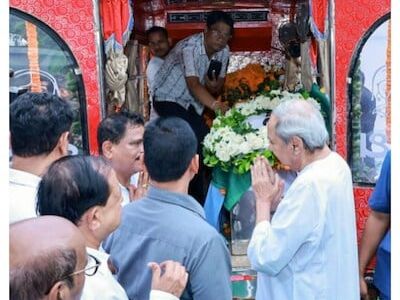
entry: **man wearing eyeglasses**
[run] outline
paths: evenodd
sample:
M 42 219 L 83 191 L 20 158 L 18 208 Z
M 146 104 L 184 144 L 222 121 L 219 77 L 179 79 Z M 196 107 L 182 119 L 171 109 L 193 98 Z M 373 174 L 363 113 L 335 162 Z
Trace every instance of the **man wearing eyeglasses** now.
M 228 63 L 229 53 L 228 43 L 233 33 L 233 21 L 229 14 L 221 11 L 212 11 L 207 16 L 206 27 L 203 32 L 192 35 L 182 40 L 169 52 L 155 77 L 153 87 L 154 93 L 153 106 L 160 117 L 174 116 L 179 117 L 187 121 L 196 135 L 198 142 L 198 153 L 201 157 L 201 143 L 209 130 L 202 116 L 205 106 L 214 111 L 225 111 L 229 108 L 225 103 L 215 100 L 222 88 Z M 193 179 L 189 188 L 189 193 L 203 205 L 205 195 L 202 170 L 202 158 L 200 164 L 199 174 Z M 218 65 L 218 68 L 210 69 L 210 77 L 208 73 L 210 65 Z
M 28 219 L 14 223 L 10 225 L 10 299 L 16 300 L 25 299 L 44 299 L 53 300 L 80 299 L 85 280 L 84 272 L 88 261 L 85 249 L 85 241 L 81 233 L 74 224 L 63 218 L 52 216 L 44 216 L 42 217 Z M 86 271 L 94 272 L 95 268 L 91 268 Z
M 84 236 L 89 259 L 87 267 L 71 273 L 70 276 L 86 273 L 86 280 L 81 299 L 88 300 L 106 299 L 111 300 L 124 300 L 128 298 L 124 289 L 116 280 L 109 269 L 108 262 L 109 255 L 102 250 L 101 242 L 120 225 L 122 196 L 116 173 L 105 159 L 101 157 L 79 156 L 69 156 L 58 160 L 51 165 L 40 183 L 38 191 L 38 212 L 42 215 L 56 215 L 66 218 L 75 224 Z M 151 300 L 177 300 L 186 285 L 187 275 L 183 266 L 176 262 L 169 261 L 159 264 L 153 264 L 149 266 L 153 270 Z M 162 267 L 165 271 L 162 277 L 159 271 Z M 161 294 L 168 294 L 163 298 Z

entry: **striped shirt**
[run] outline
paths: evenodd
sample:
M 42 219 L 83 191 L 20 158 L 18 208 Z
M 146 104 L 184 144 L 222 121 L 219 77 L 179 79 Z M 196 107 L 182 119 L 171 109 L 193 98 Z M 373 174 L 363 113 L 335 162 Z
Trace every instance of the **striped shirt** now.
M 227 46 L 220 51 L 216 53 L 209 59 L 206 53 L 204 43 L 204 34 L 202 32 L 190 36 L 178 42 L 174 48 L 170 51 L 163 64 L 156 75 L 154 85 L 154 95 L 155 101 L 167 101 L 176 103 L 187 109 L 191 104 L 200 116 L 204 109 L 203 104 L 196 100 L 190 91 L 186 83 L 185 77 L 193 76 L 198 77 L 201 84 L 205 85 L 205 78 L 211 59 L 220 61 L 222 64 L 221 72 L 219 77 L 225 77 L 229 55 L 229 47 Z

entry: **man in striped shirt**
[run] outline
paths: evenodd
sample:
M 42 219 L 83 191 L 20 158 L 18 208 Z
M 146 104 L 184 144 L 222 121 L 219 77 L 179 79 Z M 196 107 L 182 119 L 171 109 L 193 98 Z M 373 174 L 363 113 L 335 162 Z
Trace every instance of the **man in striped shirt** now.
M 207 24 L 204 31 L 190 36 L 181 41 L 171 50 L 157 73 L 153 87 L 154 91 L 153 107 L 160 116 L 174 116 L 179 117 L 187 121 L 195 133 L 198 141 L 198 153 L 201 154 L 201 143 L 208 132 L 208 128 L 202 117 L 205 106 L 212 110 L 225 112 L 228 108 L 226 104 L 216 99 L 222 88 L 229 58 L 229 48 L 227 44 L 233 33 L 233 21 L 229 14 L 221 11 L 211 11 L 207 17 Z M 202 204 L 205 198 L 202 165 L 199 174 L 192 181 L 189 193 Z M 211 77 L 207 76 L 211 60 L 217 61 L 222 65 L 219 74 L 211 71 Z

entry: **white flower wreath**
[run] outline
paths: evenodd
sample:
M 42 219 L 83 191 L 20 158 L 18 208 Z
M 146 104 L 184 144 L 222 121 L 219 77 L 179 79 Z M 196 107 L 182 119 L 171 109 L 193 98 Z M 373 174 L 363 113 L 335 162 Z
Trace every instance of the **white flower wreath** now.
M 203 144 L 204 163 L 208 166 L 213 167 L 221 167 L 223 171 L 228 171 L 232 169 L 235 173 L 242 174 L 248 171 L 255 158 L 260 155 L 265 156 L 273 165 L 277 163 L 277 160 L 270 150 L 268 150 L 269 142 L 267 135 L 267 126 L 261 126 L 258 128 L 254 128 L 249 121 L 249 117 L 263 114 L 265 115 L 270 112 L 281 103 L 285 101 L 296 100 L 306 100 L 301 93 L 291 93 L 286 91 L 272 90 L 266 95 L 260 95 L 251 99 L 247 102 L 238 103 L 223 115 L 217 116 L 214 120 L 210 132 L 204 139 Z M 314 101 L 319 108 L 318 102 L 312 98 L 307 98 L 307 101 Z

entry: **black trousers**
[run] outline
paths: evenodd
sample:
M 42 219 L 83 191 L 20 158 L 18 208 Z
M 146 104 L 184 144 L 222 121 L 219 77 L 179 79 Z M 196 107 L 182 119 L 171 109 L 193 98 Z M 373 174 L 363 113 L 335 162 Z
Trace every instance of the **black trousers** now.
M 165 101 L 153 101 L 153 106 L 159 116 L 164 117 L 173 116 L 181 118 L 188 122 L 195 134 L 197 139 L 197 152 L 199 155 L 199 170 L 197 175 L 191 180 L 189 187 L 189 194 L 197 200 L 202 205 L 204 205 L 206 194 L 208 187 L 210 170 L 204 165 L 203 161 L 202 148 L 201 144 L 208 133 L 209 129 L 206 124 L 202 116 L 198 114 L 192 106 L 187 110 L 178 104 L 173 102 Z

